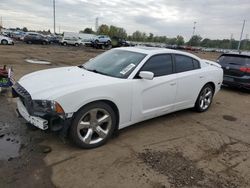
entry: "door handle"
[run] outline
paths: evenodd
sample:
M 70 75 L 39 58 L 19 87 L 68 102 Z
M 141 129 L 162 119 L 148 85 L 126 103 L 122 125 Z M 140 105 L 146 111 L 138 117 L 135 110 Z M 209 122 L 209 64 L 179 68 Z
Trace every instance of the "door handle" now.
M 171 82 L 170 85 L 172 86 L 176 85 L 176 82 Z

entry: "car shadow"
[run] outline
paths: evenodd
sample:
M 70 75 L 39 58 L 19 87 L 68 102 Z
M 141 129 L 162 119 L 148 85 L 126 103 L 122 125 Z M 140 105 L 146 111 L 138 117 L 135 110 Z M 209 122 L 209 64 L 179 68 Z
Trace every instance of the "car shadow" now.
M 222 88 L 223 90 L 231 92 L 235 92 L 241 95 L 246 95 L 250 94 L 250 90 L 248 90 L 244 88 L 239 88 L 235 87 L 225 86 L 223 84 Z

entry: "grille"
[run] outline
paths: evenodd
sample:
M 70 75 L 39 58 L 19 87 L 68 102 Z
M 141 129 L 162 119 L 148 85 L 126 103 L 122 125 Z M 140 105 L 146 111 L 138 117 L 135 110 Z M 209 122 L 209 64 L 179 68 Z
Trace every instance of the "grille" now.
M 32 114 L 32 100 L 31 96 L 28 91 L 24 88 L 17 82 L 12 88 L 13 97 L 19 97 L 20 99 L 23 103 L 29 113 Z

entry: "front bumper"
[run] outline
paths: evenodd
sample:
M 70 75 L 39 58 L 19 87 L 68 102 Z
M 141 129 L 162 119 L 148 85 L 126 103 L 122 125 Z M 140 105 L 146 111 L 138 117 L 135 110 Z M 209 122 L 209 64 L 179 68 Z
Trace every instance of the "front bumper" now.
M 39 128 L 43 130 L 49 129 L 48 128 L 48 121 L 42 118 L 30 115 L 26 108 L 25 107 L 22 102 L 18 97 L 17 100 L 17 108 L 19 113 L 26 121 Z

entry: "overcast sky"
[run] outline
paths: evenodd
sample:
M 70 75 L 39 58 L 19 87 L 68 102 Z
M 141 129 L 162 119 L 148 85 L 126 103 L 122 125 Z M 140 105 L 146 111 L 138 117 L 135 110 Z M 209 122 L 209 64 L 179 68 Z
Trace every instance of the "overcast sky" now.
M 178 35 L 183 35 L 187 40 L 192 34 L 194 20 L 197 21 L 195 33 L 202 36 L 203 38 L 208 37 L 213 39 L 230 38 L 231 33 L 235 39 L 239 38 L 243 20 L 247 20 L 243 37 L 244 39 L 248 33 L 250 39 L 250 0 L 140 0 L 56 0 L 56 29 L 58 33 L 59 25 L 62 31 L 68 31 L 77 32 L 87 27 L 95 28 L 95 18 L 99 17 L 99 25 L 104 24 L 113 25 L 125 28 L 128 34 L 130 34 L 137 30 L 143 31 L 147 33 L 151 32 L 157 35 L 164 35 L 171 37 Z M 28 29 L 43 30 L 53 29 L 53 0 L 0 0 L 0 15 L 2 18 L 4 27 L 22 27 L 26 26 Z

